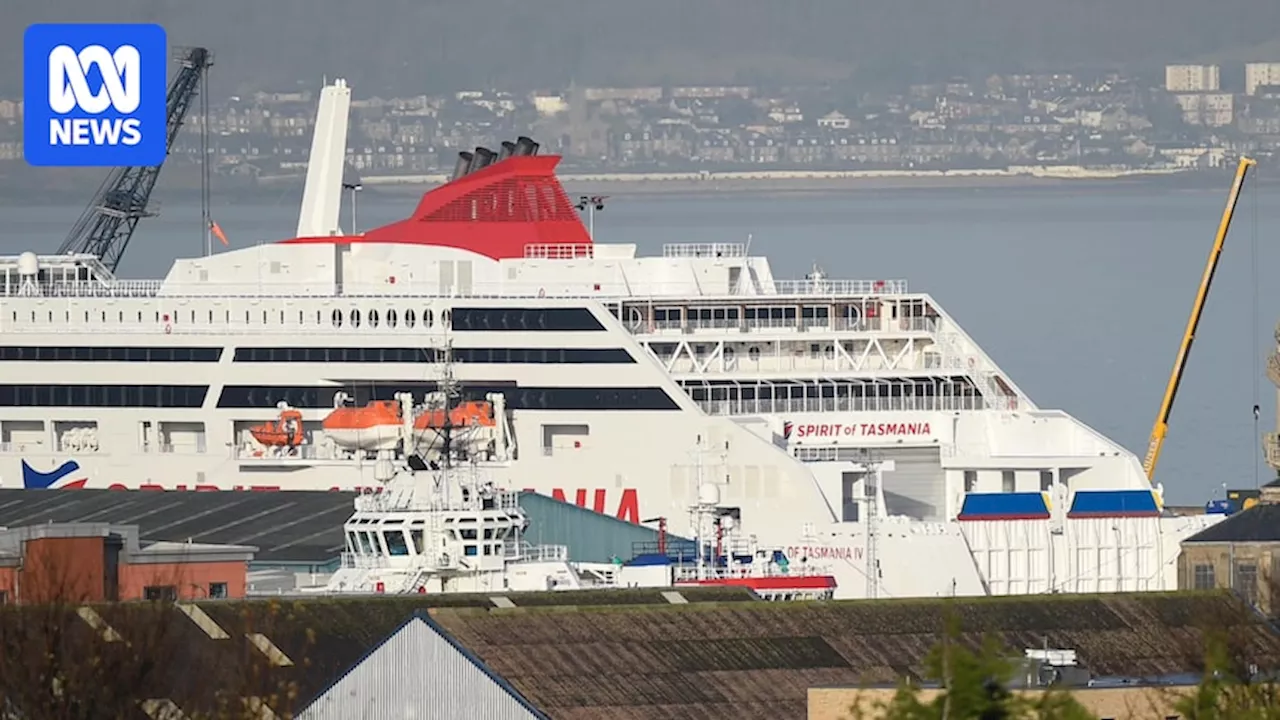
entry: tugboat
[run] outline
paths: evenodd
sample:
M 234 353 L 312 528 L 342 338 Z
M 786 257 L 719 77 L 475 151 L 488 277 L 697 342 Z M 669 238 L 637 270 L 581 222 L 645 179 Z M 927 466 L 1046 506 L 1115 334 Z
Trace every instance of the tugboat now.
M 457 445 L 465 446 L 464 433 L 487 426 L 482 406 L 460 402 L 461 392 L 452 374 L 451 353 L 446 345 L 443 378 L 436 393 L 426 399 L 432 427 L 439 435 L 439 453 L 431 461 L 416 453 L 399 469 L 387 460 L 376 465 L 383 487 L 356 497 L 354 514 L 344 523 L 345 548 L 341 566 L 324 586 L 306 589 L 311 592 L 413 594 L 502 591 L 539 591 L 618 587 L 743 586 L 770 600 L 831 599 L 837 586 L 833 576 L 793 567 L 783 551 L 760 549 L 751 538 L 738 538 L 732 514 L 719 506 L 719 488 L 703 482 L 697 504 L 690 508 L 697 531 L 694 543 L 668 549 L 664 521 L 660 519 L 658 551 L 610 563 L 571 563 L 566 546 L 533 545 L 523 540 L 530 523 L 516 491 L 501 488 L 484 477 L 474 459 L 459 466 Z

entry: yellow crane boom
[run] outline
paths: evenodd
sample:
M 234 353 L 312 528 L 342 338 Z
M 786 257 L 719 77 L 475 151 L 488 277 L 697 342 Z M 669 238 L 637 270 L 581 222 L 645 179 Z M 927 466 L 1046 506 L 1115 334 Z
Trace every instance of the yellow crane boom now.
M 1152 430 L 1144 463 L 1144 471 L 1150 481 L 1153 477 L 1168 429 L 1170 414 L 1185 368 L 1211 284 L 1218 265 L 1225 241 L 1248 169 L 1257 163 L 1248 157 L 1240 157 L 1234 180 L 1212 249 L 1208 259 L 1195 301 L 1163 399 L 1160 409 Z

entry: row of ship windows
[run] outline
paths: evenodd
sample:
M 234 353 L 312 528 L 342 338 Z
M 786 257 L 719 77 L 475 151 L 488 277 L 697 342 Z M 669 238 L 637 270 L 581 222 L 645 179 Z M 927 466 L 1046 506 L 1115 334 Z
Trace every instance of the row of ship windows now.
M 359 347 L 307 348 L 257 347 L 236 349 L 234 359 L 237 362 L 365 363 L 437 363 L 443 361 L 443 351 L 432 348 L 381 348 Z M 635 363 L 634 358 L 623 348 L 453 348 L 452 355 L 454 360 L 463 363 L 496 364 L 611 364 Z
M 481 400 L 489 393 L 502 393 L 508 407 L 515 409 L 544 410 L 677 410 L 679 405 L 662 389 L 655 387 L 621 387 L 605 388 L 583 387 L 520 387 L 508 384 L 468 384 L 463 391 L 465 399 Z M 335 391 L 343 391 L 359 406 L 373 400 L 393 400 L 397 392 L 410 392 L 416 396 L 435 391 L 438 386 L 432 382 L 405 382 L 381 383 L 377 385 L 364 384 L 321 388 L 302 386 L 286 387 L 226 386 L 216 405 L 220 408 L 237 409 L 271 407 L 283 401 L 296 408 L 332 408 Z
M 929 380 L 903 379 L 889 382 L 820 384 L 784 383 L 751 385 L 731 381 L 689 382 L 682 383 L 694 401 L 732 399 L 777 399 L 856 398 L 945 397 L 978 396 L 980 391 L 966 378 L 933 378 Z
M 0 346 L 0 361 L 53 362 L 219 362 L 223 349 L 214 347 L 102 347 L 42 346 L 38 347 Z M 430 348 L 324 347 L 244 347 L 235 349 L 234 362 L 367 363 L 436 363 L 442 361 L 442 351 Z M 635 363 L 634 358 L 623 348 L 464 348 L 452 350 L 454 360 L 465 363 L 554 364 L 604 364 Z
M 200 408 L 210 388 L 206 385 L 10 385 L 0 385 L 0 407 L 123 407 L 146 408 Z M 679 405 L 662 389 L 654 387 L 626 388 L 593 388 L 589 387 L 527 388 L 500 386 L 490 388 L 467 386 L 467 397 L 483 398 L 486 392 L 503 392 L 508 406 L 514 409 L 547 410 L 677 410 Z M 283 387 L 225 386 L 217 403 L 218 408 L 271 408 L 282 400 L 297 408 L 332 408 L 335 392 L 344 391 L 360 405 L 374 399 L 391 400 L 396 392 L 423 392 L 435 389 L 435 383 L 398 383 L 393 385 L 333 387 Z
M 588 308 L 455 308 L 441 312 L 440 327 L 461 331 L 598 331 L 605 329 Z M 333 309 L 327 319 L 334 328 L 346 327 L 393 328 L 400 326 L 411 330 L 417 326 L 418 316 L 413 309 L 404 309 L 398 313 L 396 309 L 354 309 Z M 168 324 L 180 323 L 182 316 L 177 310 L 171 314 L 154 311 L 154 322 Z M 278 322 L 283 325 L 286 321 L 285 311 L 261 310 L 261 324 L 269 324 L 273 315 L 278 315 Z M 421 329 L 431 329 L 434 324 L 434 314 L 429 308 L 421 310 Z M 316 325 L 324 324 L 324 311 L 316 310 L 313 317 Z M 298 310 L 298 325 L 307 325 L 307 311 Z M 244 310 L 244 324 L 251 324 L 254 319 L 254 311 Z M 224 310 L 224 323 L 231 324 L 232 310 Z M 145 312 L 137 311 L 137 323 L 147 322 Z M 197 323 L 197 311 L 191 310 L 188 315 L 192 324 Z M 214 324 L 215 310 L 208 310 L 207 323 Z M 117 322 L 125 323 L 125 311 L 117 311 Z M 84 311 L 84 322 L 91 322 L 92 312 Z M 108 322 L 108 311 L 101 311 L 101 322 Z M 37 322 L 37 311 L 30 311 L 31 322 Z M 54 322 L 54 311 L 48 311 L 48 322 Z M 18 311 L 13 311 L 12 320 L 18 322 Z M 70 311 L 66 311 L 65 318 L 70 322 Z

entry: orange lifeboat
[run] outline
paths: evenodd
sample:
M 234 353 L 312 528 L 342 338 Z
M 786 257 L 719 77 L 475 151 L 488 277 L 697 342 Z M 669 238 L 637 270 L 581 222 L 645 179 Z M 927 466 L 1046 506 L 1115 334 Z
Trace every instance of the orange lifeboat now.
M 322 429 L 338 446 L 350 450 L 384 450 L 393 449 L 401 438 L 402 415 L 399 403 L 395 401 L 375 400 L 362 407 L 338 407 L 322 421 Z
M 489 428 L 495 426 L 495 422 L 492 404 L 485 401 L 467 401 L 447 411 L 441 408 L 429 409 L 423 412 L 415 419 L 414 426 L 415 430 L 438 430 L 446 427 L 463 428 Z
M 277 421 L 270 421 L 251 427 L 249 431 L 254 440 L 267 447 L 295 447 L 303 444 L 303 423 L 301 411 L 293 409 L 282 409 Z

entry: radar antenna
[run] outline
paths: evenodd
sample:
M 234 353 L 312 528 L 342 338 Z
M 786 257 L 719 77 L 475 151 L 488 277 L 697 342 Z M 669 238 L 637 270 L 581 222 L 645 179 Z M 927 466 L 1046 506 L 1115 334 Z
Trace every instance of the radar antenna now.
M 90 254 L 98 257 L 108 270 L 115 272 L 139 220 L 157 214 L 148 210 L 148 204 L 162 165 L 152 167 L 124 167 L 112 169 L 60 248 L 58 254 Z M 197 94 L 200 83 L 213 63 L 213 54 L 205 48 L 196 47 L 178 49 L 179 68 L 166 92 L 166 151 L 171 151 L 178 133 Z M 208 133 L 206 117 L 201 132 Z

